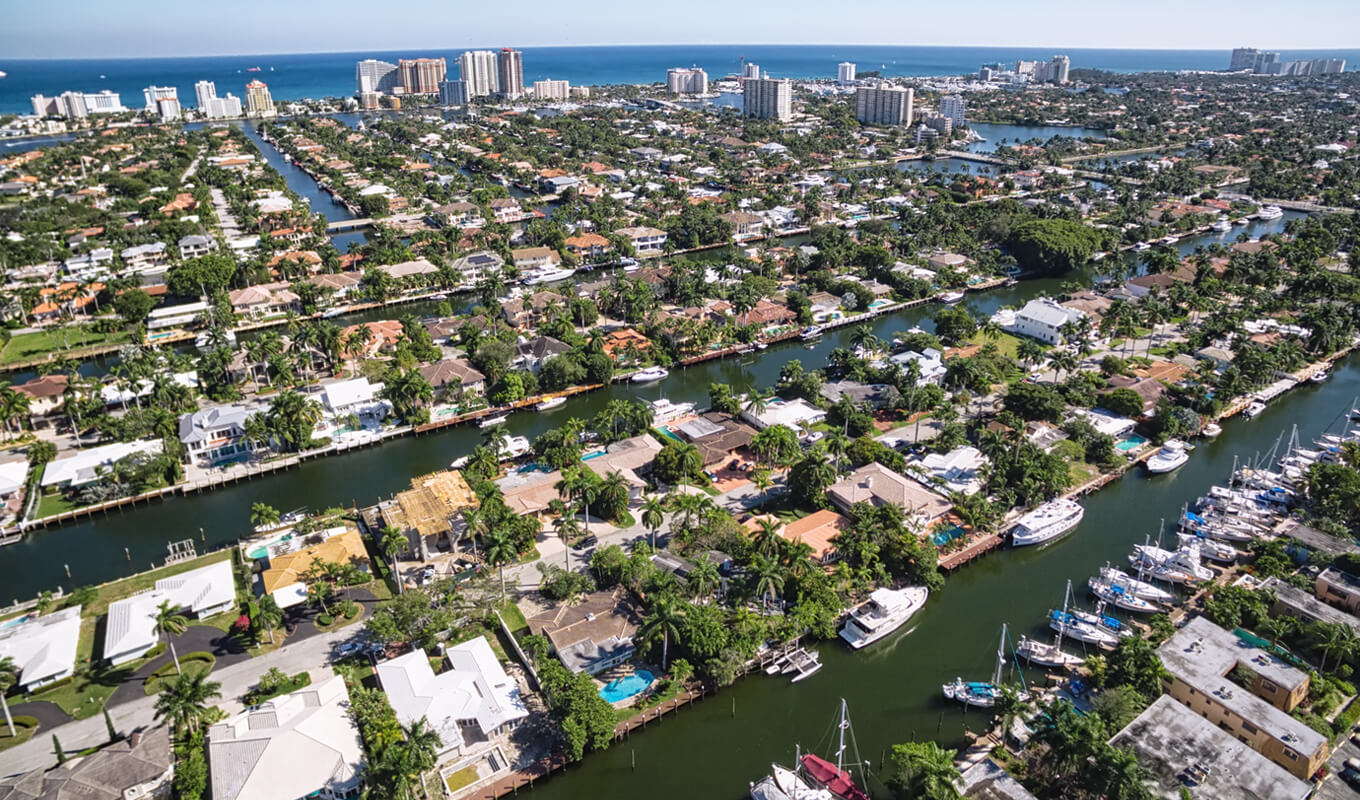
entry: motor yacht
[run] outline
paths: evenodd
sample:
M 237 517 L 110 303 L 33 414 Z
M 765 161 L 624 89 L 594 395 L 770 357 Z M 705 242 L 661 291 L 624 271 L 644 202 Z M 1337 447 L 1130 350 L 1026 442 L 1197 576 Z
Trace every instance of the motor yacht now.
M 1258 219 L 1265 220 L 1271 220 L 1280 219 L 1284 215 L 1282 210 L 1279 206 L 1273 205 L 1267 205 L 1260 208 L 1257 214 Z
M 568 400 L 564 397 L 554 397 L 543 400 L 535 405 L 535 410 L 539 412 L 543 412 L 555 409 L 564 405 Z
M 1081 521 L 1084 515 L 1082 507 L 1073 501 L 1065 499 L 1058 499 L 1042 505 L 1020 518 L 1011 530 L 1012 546 L 1016 547 L 1039 544 L 1050 541 L 1074 529 Z
M 1162 448 L 1145 462 L 1146 470 L 1152 474 L 1159 474 L 1171 472 L 1186 464 L 1190 457 L 1189 452 L 1191 448 L 1184 441 L 1172 439 L 1165 442 Z
M 658 366 L 644 369 L 634 373 L 630 379 L 631 383 L 645 383 L 658 381 L 666 378 L 669 374 L 668 370 Z
M 910 586 L 897 590 L 881 588 L 872 592 L 868 601 L 855 609 L 849 616 L 839 634 L 853 649 L 860 649 L 881 639 L 903 626 L 922 608 L 928 597 L 928 588 L 916 586 Z

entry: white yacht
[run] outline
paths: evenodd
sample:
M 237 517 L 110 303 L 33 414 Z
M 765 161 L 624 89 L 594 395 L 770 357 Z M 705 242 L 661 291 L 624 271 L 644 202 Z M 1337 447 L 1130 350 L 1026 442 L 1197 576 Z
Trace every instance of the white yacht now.
M 660 398 L 654 401 L 649 401 L 648 405 L 652 409 L 654 423 L 666 423 L 693 414 L 695 410 L 695 404 L 690 402 L 674 403 L 667 398 Z
M 504 424 L 508 419 L 508 415 L 497 415 L 495 416 L 489 416 L 482 419 L 478 422 L 478 427 L 484 429 Z
M 565 404 L 568 400 L 564 397 L 554 397 L 543 400 L 535 405 L 535 410 L 539 412 L 543 412 L 558 408 Z
M 1118 642 L 1119 637 L 1112 632 L 1103 629 L 1099 626 L 1078 618 L 1069 612 L 1055 611 L 1050 612 L 1050 627 L 1064 636 L 1075 640 L 1105 648 L 1113 648 Z
M 776 764 L 771 764 L 771 775 L 764 777 L 761 781 L 751 784 L 750 793 L 751 800 L 834 800 L 834 796 L 826 789 L 815 788 L 809 784 L 794 771 Z
M 1231 231 L 1232 227 L 1233 227 L 1232 222 L 1226 219 L 1220 219 L 1210 226 L 1213 231 L 1222 233 Z
M 1041 666 L 1058 669 L 1072 669 L 1080 665 L 1085 661 L 1082 657 L 1063 651 L 1060 646 L 1061 642 L 1061 632 L 1059 632 L 1056 643 L 1048 643 L 1022 636 L 1019 640 L 1016 647 L 1016 654 L 1030 662 Z
M 805 341 L 809 341 L 820 337 L 823 332 L 823 328 L 820 326 L 814 325 L 806 328 L 800 333 L 800 338 Z
M 1147 251 L 1151 249 L 1151 245 L 1146 242 L 1139 242 L 1133 246 L 1132 250 L 1135 252 L 1143 252 Z
M 1158 240 L 1159 244 L 1168 246 L 1173 245 L 1179 241 L 1179 237 L 1175 235 L 1170 235 Z
M 1093 595 L 1121 610 L 1138 613 L 1155 613 L 1161 609 L 1149 600 L 1137 596 L 1123 586 L 1093 577 L 1088 580 L 1088 586 Z
M 1172 439 L 1165 442 L 1162 448 L 1147 460 L 1145 465 L 1148 472 L 1154 474 L 1167 473 L 1175 470 L 1187 463 L 1190 457 L 1189 452 L 1191 448 L 1184 441 Z
M 950 291 L 939 296 L 940 301 L 948 305 L 956 304 L 964 299 L 965 293 L 961 291 Z
M 658 366 L 644 369 L 633 374 L 629 381 L 636 383 L 645 383 L 658 381 L 665 378 L 670 374 L 667 370 Z
M 1001 675 L 1005 660 L 1005 649 L 1007 638 L 1007 626 L 1003 623 L 997 653 L 997 659 L 990 682 L 966 682 L 957 677 L 953 682 L 942 685 L 942 691 L 946 698 L 974 707 L 993 707 L 1002 694 Z M 1017 695 L 1023 700 L 1029 700 L 1029 693 L 1021 691 Z
M 1205 425 L 1200 432 L 1202 436 L 1212 439 L 1218 437 L 1222 432 L 1222 428 L 1217 424 L 1212 422 Z
M 1243 413 L 1249 419 L 1254 418 L 1264 411 L 1267 408 L 1265 403 L 1258 400 L 1253 402 L 1247 407 Z
M 1060 499 L 1042 505 L 1020 518 L 1011 530 L 1012 546 L 1022 546 L 1040 544 L 1056 538 L 1070 531 L 1080 523 L 1084 515 L 1084 509 L 1072 500 Z
M 1267 205 L 1260 208 L 1257 214 L 1258 219 L 1265 220 L 1273 220 L 1283 218 L 1283 211 L 1279 206 L 1273 205 Z
M 529 273 L 522 279 L 522 283 L 527 286 L 556 282 L 570 277 L 575 274 L 576 270 L 572 268 L 565 268 L 547 267 Z
M 525 455 L 531 451 L 531 445 L 528 439 L 522 436 L 511 436 L 506 439 L 500 448 L 498 455 L 501 461 L 506 461 L 513 460 Z
M 1205 557 L 1215 561 L 1234 564 L 1242 553 L 1226 541 L 1221 541 L 1194 533 L 1178 532 L 1178 539 L 1182 546 L 1188 546 L 1193 544 L 1199 547 L 1201 554 Z
M 853 648 L 860 649 L 881 639 L 901 627 L 922 608 L 928 596 L 928 589 L 916 585 L 896 590 L 881 588 L 871 593 L 869 601 L 856 608 L 849 616 L 839 635 Z
M 1175 598 L 1174 594 L 1153 584 L 1131 576 L 1122 570 L 1110 566 L 1102 567 L 1099 573 L 1101 578 L 1109 584 L 1119 586 L 1135 596 L 1148 600 L 1161 603 L 1171 603 Z

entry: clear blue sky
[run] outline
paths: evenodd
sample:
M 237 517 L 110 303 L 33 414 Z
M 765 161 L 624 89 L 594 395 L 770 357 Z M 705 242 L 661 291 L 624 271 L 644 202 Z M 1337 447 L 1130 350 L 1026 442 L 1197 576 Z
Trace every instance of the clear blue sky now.
M 390 3 L 367 0 L 12 0 L 0 28 L 0 54 L 9 57 L 128 57 L 411 49 L 455 49 L 463 46 L 714 43 L 777 43 L 1106 47 L 1189 49 L 1224 49 L 1243 45 L 1284 50 L 1360 47 L 1360 0 L 1047 0 L 966 0 L 946 3 L 917 0 L 693 0 L 664 4 L 619 0 L 399 0 Z

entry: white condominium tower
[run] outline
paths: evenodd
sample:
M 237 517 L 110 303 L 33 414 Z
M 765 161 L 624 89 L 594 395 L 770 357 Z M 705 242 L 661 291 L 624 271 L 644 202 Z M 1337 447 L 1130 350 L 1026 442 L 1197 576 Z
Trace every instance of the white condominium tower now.
M 913 120 L 913 111 L 914 89 L 894 87 L 884 81 L 875 86 L 860 86 L 855 91 L 855 116 L 858 121 L 865 124 L 896 126 L 910 126 Z
M 667 90 L 673 94 L 706 94 L 708 89 L 708 77 L 705 71 L 697 67 L 690 68 L 672 68 L 667 71 Z
M 195 84 L 195 91 L 199 113 L 209 119 L 235 118 L 242 115 L 241 99 L 229 93 L 224 97 L 218 97 L 216 92 L 215 85 L 212 81 L 203 80 Z
M 743 69 L 741 77 L 744 79 L 757 79 L 761 78 L 762 74 L 760 67 L 756 64 L 752 63 L 747 63 L 743 65 Z
M 497 53 L 487 50 L 467 51 L 460 56 L 458 61 L 461 79 L 467 83 L 468 97 L 480 97 L 495 94 L 500 91 L 498 72 Z
M 941 116 L 948 118 L 954 128 L 960 128 L 966 126 L 966 104 L 963 98 L 957 95 L 949 95 L 942 98 L 940 104 L 940 112 Z
M 162 87 L 153 85 L 145 88 L 144 91 L 145 107 L 147 111 L 153 112 L 158 112 L 158 107 L 159 101 L 166 99 L 177 99 L 177 91 L 175 87 Z
M 856 80 L 856 64 L 849 62 L 841 62 L 838 66 L 837 82 L 842 85 L 850 84 Z
M 250 117 L 273 117 L 276 113 L 271 95 L 266 84 L 257 79 L 247 84 L 246 91 L 247 112 Z
M 400 76 L 397 66 L 391 63 L 375 59 L 368 59 L 357 62 L 355 78 L 356 82 L 356 94 L 361 95 L 370 93 L 391 94 L 398 84 Z
M 792 114 L 792 82 L 788 79 L 751 78 L 743 81 L 743 116 L 765 119 L 776 119 L 782 121 L 788 120 Z
M 498 54 L 497 69 L 499 93 L 507 98 L 513 99 L 521 96 L 524 92 L 522 57 L 522 52 L 511 48 L 502 48 Z
M 570 83 L 566 80 L 554 80 L 548 79 L 533 82 L 533 94 L 536 99 L 559 101 L 568 99 L 570 95 Z

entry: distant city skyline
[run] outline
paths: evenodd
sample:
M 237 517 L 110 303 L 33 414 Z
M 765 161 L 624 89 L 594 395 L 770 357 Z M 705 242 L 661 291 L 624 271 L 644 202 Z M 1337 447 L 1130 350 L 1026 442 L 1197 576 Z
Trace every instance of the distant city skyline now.
M 619 0 L 581 0 L 563 4 L 529 0 L 512 21 L 500 14 L 453 13 L 448 5 L 434 0 L 410 0 L 396 16 L 355 0 L 332 0 L 323 7 L 243 0 L 230 4 L 183 4 L 160 0 L 135 0 L 125 4 L 72 0 L 61 4 L 30 4 L 0 29 L 0 52 L 7 58 L 128 58 L 455 49 L 459 48 L 630 45 L 738 44 L 950 46 L 1226 50 L 1242 46 L 1284 51 L 1359 48 L 1360 10 L 1352 0 L 1310 0 L 1289 6 L 1287 14 L 1268 0 L 1240 0 L 1227 15 L 1218 6 L 1170 0 L 1148 0 L 1135 8 L 1070 0 L 1055 0 L 1040 9 L 997 0 L 973 0 L 962 17 L 955 7 L 905 7 L 890 0 L 861 0 L 850 13 L 830 13 L 824 4 L 803 0 L 735 5 L 717 0 L 695 0 L 684 15 L 670 17 L 662 28 Z M 729 31 L 758 31 L 749 41 L 736 41 Z

